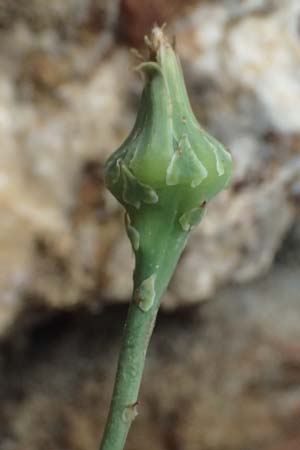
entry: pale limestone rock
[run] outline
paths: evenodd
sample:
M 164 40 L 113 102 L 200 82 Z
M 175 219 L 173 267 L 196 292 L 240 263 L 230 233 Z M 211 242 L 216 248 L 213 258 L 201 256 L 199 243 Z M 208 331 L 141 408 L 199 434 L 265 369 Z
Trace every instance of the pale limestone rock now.
M 197 302 L 202 298 L 208 298 L 213 295 L 217 286 L 228 281 L 243 282 L 263 274 L 268 270 L 284 236 L 298 217 L 299 209 L 296 201 L 300 178 L 300 141 L 293 142 L 293 134 L 300 131 L 300 119 L 299 77 L 300 65 L 297 23 L 300 11 L 299 2 L 258 2 L 255 8 L 248 10 L 237 5 L 232 10 L 224 4 L 202 6 L 176 27 L 178 31 L 178 47 L 187 66 L 193 93 L 193 82 L 195 93 L 201 79 L 208 80 L 213 86 L 199 98 L 199 107 L 203 108 L 208 125 L 231 149 L 235 162 L 233 188 L 218 197 L 208 208 L 208 213 L 202 224 L 192 236 L 173 280 L 166 305 L 171 307 L 182 302 Z M 274 141 L 268 142 L 269 131 L 275 134 Z
M 237 195 L 228 192 L 219 196 L 211 207 L 210 211 L 203 223 L 192 236 L 188 245 L 188 250 L 184 254 L 170 288 L 175 303 L 177 298 L 182 299 L 187 303 L 197 302 L 202 298 L 208 298 L 214 295 L 216 286 L 224 284 L 230 279 L 239 282 L 245 282 L 263 274 L 270 268 L 275 254 L 287 231 L 296 218 L 297 209 L 290 200 L 292 186 L 300 182 L 300 159 L 296 164 L 291 163 L 280 170 L 277 177 L 258 186 L 250 188 Z
M 123 230 L 122 211 L 103 187 L 101 166 L 105 159 L 126 137 L 134 118 L 132 99 L 137 97 L 140 86 L 134 73 L 128 50 L 113 45 L 113 26 L 117 18 L 117 2 L 110 2 L 102 32 L 83 38 L 76 33 L 88 17 L 82 2 L 78 11 L 75 0 L 59 6 L 57 2 L 49 4 L 49 17 L 44 16 L 40 19 L 43 26 L 35 28 L 31 19 L 40 16 L 39 2 L 32 3 L 34 12 L 30 17 L 21 9 L 6 22 L 0 38 L 1 63 L 0 84 L 0 268 L 0 334 L 5 332 L 30 306 L 30 301 L 52 308 L 70 308 L 82 303 L 99 308 L 104 302 L 127 301 L 131 295 L 133 258 L 129 242 Z M 299 1 L 291 1 L 251 1 L 204 2 L 171 25 L 177 36 L 177 48 L 182 58 L 189 90 L 195 112 L 206 127 L 232 150 L 235 166 L 233 186 L 209 205 L 207 216 L 198 230 L 193 233 L 165 299 L 164 307 L 171 308 L 211 297 L 220 286 L 232 281 L 243 282 L 261 275 L 268 270 L 285 235 L 296 221 L 299 213 L 300 142 L 299 39 L 298 34 Z M 70 12 L 70 27 L 64 39 L 58 32 L 66 10 Z M 16 1 L 9 5 L 15 9 Z
M 17 73 L 24 64 L 23 55 L 14 55 L 13 59 L 4 64 L 0 79 L 0 208 L 1 212 L 0 233 L 0 334 L 4 333 L 19 315 L 29 307 L 27 297 L 36 298 L 54 308 L 71 306 L 75 303 L 84 301 L 85 293 L 95 290 L 107 251 L 119 229 L 113 218 L 109 224 L 92 214 L 83 213 L 83 220 L 79 217 L 81 213 L 78 197 L 83 169 L 87 161 L 103 161 L 113 147 L 117 146 L 132 116 L 124 114 L 130 72 L 127 52 L 117 49 L 107 61 L 98 66 L 88 80 L 74 79 L 64 82 L 55 89 L 56 102 L 34 101 L 30 98 L 23 101 L 19 96 L 19 87 L 9 73 Z M 34 46 L 34 35 L 17 27 L 6 42 L 2 41 L 3 47 L 16 36 L 17 43 L 23 38 L 23 54 L 27 53 L 29 48 Z M 115 214 L 116 205 L 103 191 L 103 207 L 107 214 Z M 119 83 L 119 75 L 121 71 L 123 83 Z M 99 193 L 104 187 L 98 186 Z

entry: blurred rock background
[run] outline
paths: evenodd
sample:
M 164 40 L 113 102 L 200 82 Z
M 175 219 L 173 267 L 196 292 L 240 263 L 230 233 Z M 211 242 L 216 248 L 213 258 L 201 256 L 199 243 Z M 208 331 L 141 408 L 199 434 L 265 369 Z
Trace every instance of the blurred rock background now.
M 129 48 L 142 49 L 143 39 L 153 24 L 167 22 L 170 35 L 176 35 L 176 46 L 181 58 L 193 107 L 202 124 L 231 149 L 236 164 L 233 185 L 210 204 L 207 216 L 190 240 L 167 292 L 151 346 L 142 390 L 139 420 L 134 423 L 127 450 L 300 450 L 300 218 L 300 4 L 298 0 L 150 0 L 0 0 L 0 423 L 0 450 L 85 450 L 97 448 L 108 406 L 123 322 L 131 292 L 132 254 L 123 230 L 122 211 L 103 186 L 103 164 L 108 155 L 122 142 L 133 124 L 142 84 L 133 69 L 136 61 Z

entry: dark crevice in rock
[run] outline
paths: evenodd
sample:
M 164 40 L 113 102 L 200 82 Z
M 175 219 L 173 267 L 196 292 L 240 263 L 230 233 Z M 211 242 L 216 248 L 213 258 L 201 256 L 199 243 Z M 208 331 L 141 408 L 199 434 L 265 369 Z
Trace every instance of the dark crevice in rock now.
M 193 442 L 203 443 L 202 447 L 214 450 L 242 450 L 249 441 L 249 448 L 267 449 L 281 437 L 297 435 L 299 388 L 299 352 L 296 347 L 296 329 L 291 321 L 299 312 L 299 278 L 295 270 L 278 263 L 271 274 L 258 282 L 243 286 L 224 289 L 219 297 L 201 307 L 181 309 L 171 313 L 160 312 L 150 347 L 140 399 L 140 415 L 129 438 L 129 449 L 137 450 L 145 439 L 143 449 L 180 450 L 193 447 Z M 107 306 L 101 313 L 94 313 L 83 308 L 44 315 L 43 320 L 20 326 L 1 343 L 0 400 L 0 426 L 1 450 L 19 449 L 38 450 L 42 448 L 61 450 L 85 450 L 96 447 L 105 418 L 110 396 L 127 305 Z

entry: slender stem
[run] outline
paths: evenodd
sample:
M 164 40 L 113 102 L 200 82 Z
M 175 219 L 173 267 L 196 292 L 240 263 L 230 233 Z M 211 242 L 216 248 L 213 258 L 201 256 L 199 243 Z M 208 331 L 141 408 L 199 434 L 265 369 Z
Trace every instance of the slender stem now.
M 136 254 L 136 267 L 134 275 L 134 292 L 133 299 L 129 307 L 119 359 L 114 389 L 109 413 L 100 450 L 123 450 L 131 424 L 137 414 L 137 407 L 138 397 L 145 361 L 146 353 L 158 311 L 161 297 L 168 284 L 186 241 L 186 233 L 183 233 L 173 221 L 168 225 L 160 220 L 160 233 L 155 233 L 149 238 L 148 218 L 143 216 L 143 224 L 139 223 L 139 229 L 143 230 L 144 236 L 148 236 L 147 245 Z M 137 302 L 135 293 L 143 281 L 155 271 L 155 296 L 152 306 L 146 311 L 142 309 Z M 149 213 L 152 218 L 151 222 L 153 227 L 155 219 L 149 207 Z M 156 252 L 152 253 L 155 247 Z
M 149 314 L 143 314 L 137 305 L 132 302 L 129 308 L 127 320 L 125 326 L 114 389 L 110 410 L 101 446 L 101 450 L 123 450 L 127 435 L 132 422 L 137 414 L 137 406 L 138 396 L 145 360 L 148 343 L 156 317 L 157 309 Z

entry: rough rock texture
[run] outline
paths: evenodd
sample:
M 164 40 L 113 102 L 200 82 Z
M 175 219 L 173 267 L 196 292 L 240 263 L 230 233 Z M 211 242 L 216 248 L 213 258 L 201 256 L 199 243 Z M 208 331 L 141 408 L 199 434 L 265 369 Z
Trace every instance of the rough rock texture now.
M 300 359 L 299 354 L 300 331 L 298 320 L 300 309 L 299 295 L 300 283 L 299 265 L 289 265 L 285 256 L 274 272 L 258 282 L 224 290 L 221 295 L 198 310 L 194 308 L 168 315 L 164 313 L 160 315 L 149 353 L 139 407 L 139 415 L 129 436 L 128 450 L 243 450 L 248 449 L 271 450 L 292 450 L 299 448 Z M 0 446 L 1 450 L 85 450 L 96 449 L 103 427 L 112 385 L 121 326 L 124 316 L 114 307 L 99 315 L 92 315 L 79 311 L 72 314 L 56 315 L 34 328 L 24 329 L 2 345 L 0 385 Z
M 115 221 L 116 207 L 103 191 L 101 162 L 123 137 L 128 128 L 126 112 L 126 89 L 128 85 L 129 70 L 124 72 L 122 85 L 119 81 L 119 74 L 128 63 L 127 51 L 115 49 L 107 60 L 103 60 L 109 42 L 105 31 L 96 38 L 89 38 L 80 45 L 61 38 L 48 29 L 35 33 L 20 22 L 3 32 L 0 40 L 2 67 L 0 75 L 0 139 L 1 143 L 0 196 L 1 214 L 0 237 L 1 244 L 0 257 L 1 274 L 0 279 L 0 334 L 11 323 L 22 308 L 27 307 L 26 297 L 38 298 L 54 307 L 71 304 L 85 298 L 84 292 L 92 290 L 98 282 L 105 255 L 120 226 Z M 107 224 L 107 213 L 111 220 Z
M 258 2 L 261 6 L 254 9 L 255 2 L 243 2 L 242 6 L 209 5 L 201 7 L 177 27 L 178 47 L 184 57 L 185 67 L 189 68 L 191 81 L 201 74 L 198 84 L 194 85 L 195 95 L 195 104 L 201 107 L 199 114 L 217 136 L 221 137 L 233 153 L 235 164 L 235 179 L 231 190 L 217 199 L 207 218 L 191 239 L 189 247 L 191 251 L 185 255 L 173 284 L 175 292 L 188 300 L 185 292 L 190 291 L 190 301 L 198 301 L 199 297 L 212 295 L 215 285 L 230 279 L 241 281 L 249 280 L 268 269 L 284 235 L 299 212 L 298 206 L 300 181 L 300 123 L 299 119 L 300 89 L 298 78 L 299 68 L 299 35 L 298 22 L 300 11 L 299 2 Z M 193 289 L 187 289 L 192 283 Z
M 132 68 L 135 63 L 121 40 L 138 44 L 150 22 L 139 2 L 111 0 L 0 0 L 0 428 L 0 450 L 89 450 L 97 447 L 107 410 L 125 308 L 111 304 L 128 301 L 131 293 L 132 254 L 122 226 L 122 211 L 103 186 L 103 161 L 125 138 L 133 122 L 141 85 Z M 172 9 L 176 2 L 154 0 L 151 21 L 169 19 L 170 34 L 175 33 L 194 109 L 204 126 L 231 149 L 236 164 L 232 187 L 209 205 L 208 215 L 190 240 L 167 293 L 149 357 L 142 393 L 139 417 L 130 436 L 128 450 L 296 450 L 300 449 L 299 418 L 299 357 L 300 139 L 299 28 L 300 6 L 298 0 L 254 0 L 196 1 L 187 9 Z
M 52 308 L 71 308 L 79 302 L 97 308 L 105 301 L 126 301 L 130 296 L 133 261 L 129 245 L 122 229 L 122 213 L 112 198 L 103 190 L 102 165 L 106 157 L 124 138 L 132 125 L 140 84 L 134 73 L 128 50 L 114 45 L 114 30 L 120 26 L 122 16 L 118 17 L 118 2 L 71 0 L 63 3 L 35 1 L 22 8 L 22 2 L 1 2 L 0 143 L 0 203 L 1 211 L 0 234 L 0 335 L 4 333 L 34 303 L 45 304 Z M 295 222 L 299 211 L 300 177 L 299 145 L 300 141 L 299 38 L 298 21 L 300 5 L 297 1 L 288 0 L 283 4 L 275 1 L 201 2 L 170 25 L 170 32 L 177 34 L 177 47 L 182 58 L 194 108 L 202 123 L 231 149 L 235 160 L 235 176 L 232 188 L 210 205 L 207 217 L 191 239 L 166 297 L 165 306 L 170 308 L 212 297 L 217 287 L 228 282 L 249 280 L 268 270 L 284 236 Z

